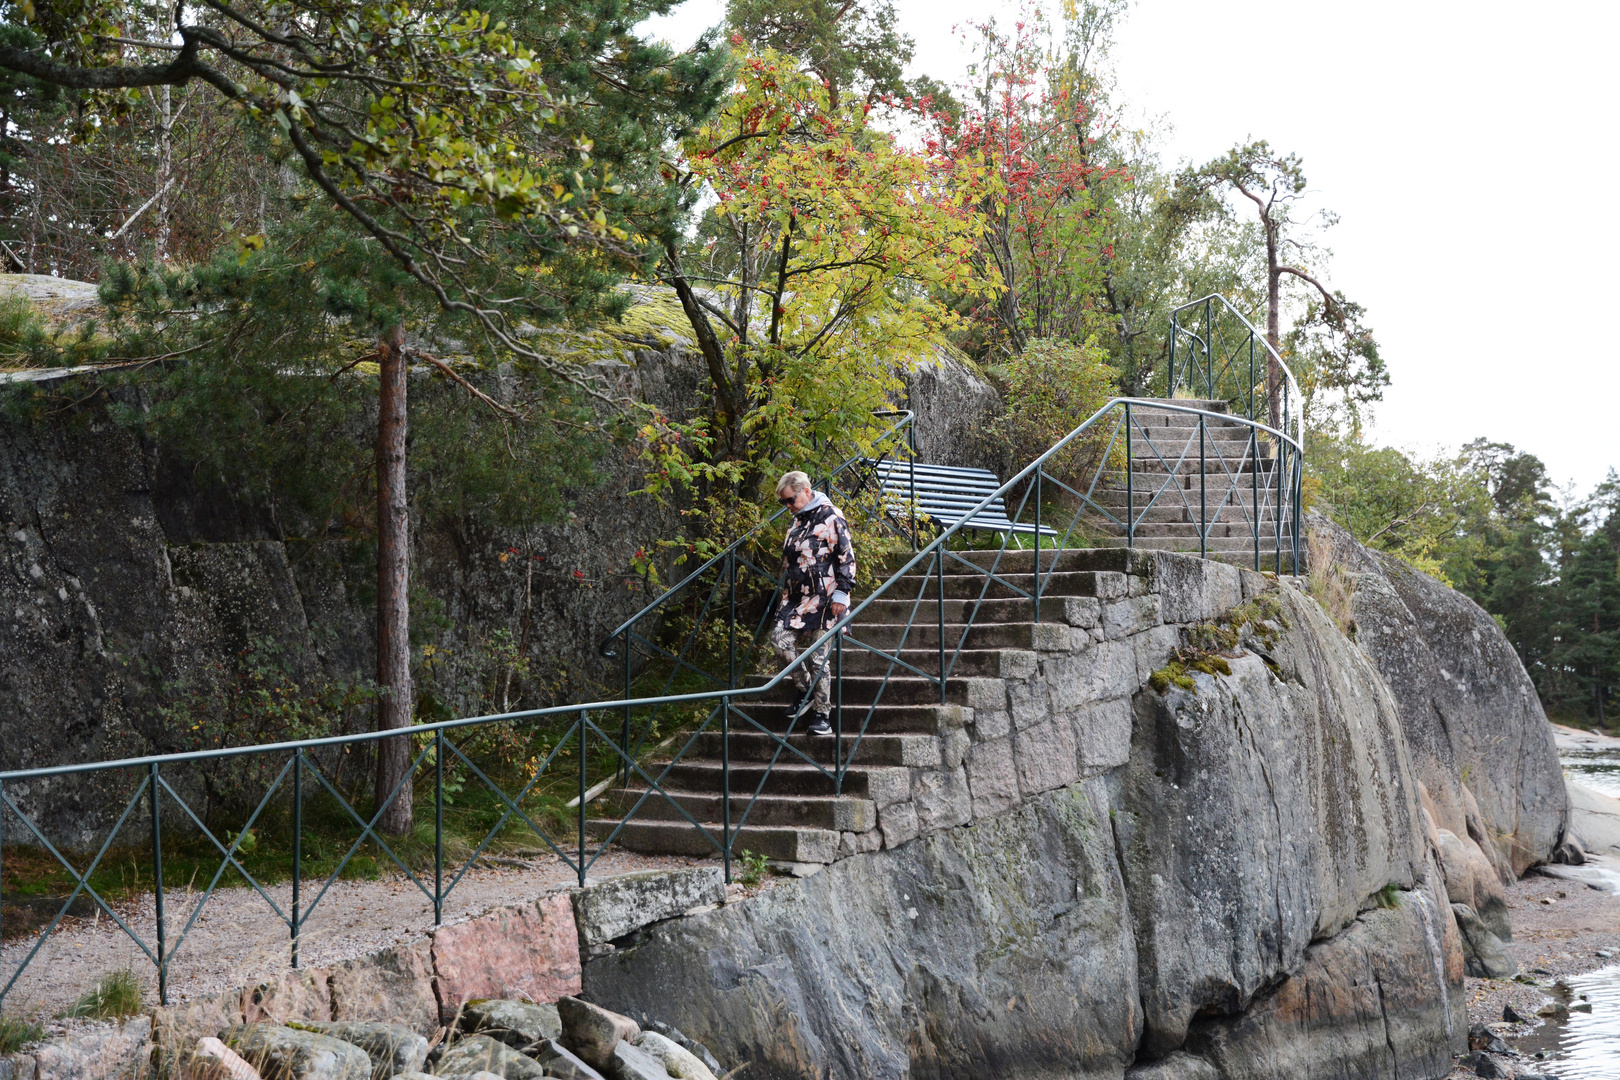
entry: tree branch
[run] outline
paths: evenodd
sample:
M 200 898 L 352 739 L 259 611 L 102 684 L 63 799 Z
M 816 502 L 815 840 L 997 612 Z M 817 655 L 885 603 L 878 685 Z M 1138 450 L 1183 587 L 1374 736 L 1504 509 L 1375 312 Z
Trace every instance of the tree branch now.
M 1335 298 L 1326 287 L 1313 276 L 1301 269 L 1285 264 L 1279 264 L 1275 269 L 1280 273 L 1288 273 L 1305 281 L 1316 288 L 1322 296 L 1329 311 L 1335 318 L 1342 320 L 1342 312 Z

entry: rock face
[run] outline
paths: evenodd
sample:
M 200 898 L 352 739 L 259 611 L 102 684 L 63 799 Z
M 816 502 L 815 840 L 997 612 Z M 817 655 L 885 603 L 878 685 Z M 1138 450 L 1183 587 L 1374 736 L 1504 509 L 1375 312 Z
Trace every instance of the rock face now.
M 1312 516 L 1307 525 L 1319 538 L 1312 559 L 1327 559 L 1351 575 L 1354 641 L 1371 657 L 1399 701 L 1414 774 L 1424 790 L 1434 825 L 1464 841 L 1457 853 L 1476 847 L 1504 882 L 1549 859 L 1568 824 L 1568 804 L 1551 728 L 1522 664 L 1493 618 L 1470 599 L 1394 558 L 1365 548 L 1328 519 Z M 1468 896 L 1461 880 L 1452 900 L 1471 904 L 1489 924 L 1501 897 Z M 1472 878 L 1471 872 L 1453 873 L 1458 861 L 1449 856 L 1443 865 L 1449 890 L 1455 878 Z
M 587 964 L 586 987 L 592 997 L 625 1010 L 660 1015 L 714 1049 L 722 1061 L 754 1061 L 753 1076 L 894 1078 L 979 1072 L 1004 1076 L 1116 1076 L 1128 1064 L 1141 1022 L 1137 999 L 1135 947 L 1109 828 L 1107 795 L 1099 781 L 1051 794 L 1001 818 L 922 839 L 891 851 L 845 859 L 814 877 L 779 887 L 749 902 L 655 926 L 640 945 Z
M 1269 646 L 1252 640 L 1248 654 L 1229 661 L 1231 676 L 1193 675 L 1196 689 L 1138 694 L 1129 762 L 1122 772 L 1115 827 L 1137 930 L 1146 1026 L 1143 1051 L 1156 1057 L 1184 1043 L 1191 1017 L 1211 1009 L 1235 1013 L 1282 975 L 1298 969 L 1311 942 L 1334 935 L 1353 921 L 1370 896 L 1389 886 L 1412 889 L 1424 867 L 1423 844 L 1396 706 L 1364 656 L 1338 635 L 1316 604 L 1283 590 L 1282 620 L 1295 626 Z
M 444 927 L 434 932 L 433 955 L 441 1021 L 449 1023 L 467 1001 L 491 998 L 521 998 L 544 1003 L 578 992 L 580 973 L 573 910 L 567 895 L 560 893 L 540 898 L 536 903 L 498 912 L 462 924 Z
M 1360 1077 L 1411 1080 L 1444 1077 L 1450 1072 L 1453 1054 L 1467 1050 L 1467 1024 L 1460 951 L 1449 910 L 1436 900 L 1431 878 L 1412 891 L 1393 890 L 1385 904 L 1362 913 L 1344 932 L 1308 948 L 1302 969 L 1257 1001 L 1242 1017 L 1202 1020 L 1195 1024 L 1189 1046 L 1215 1065 L 1221 1080 L 1287 1080 L 1315 1076 Z M 1435 993 L 1443 985 L 1450 994 Z

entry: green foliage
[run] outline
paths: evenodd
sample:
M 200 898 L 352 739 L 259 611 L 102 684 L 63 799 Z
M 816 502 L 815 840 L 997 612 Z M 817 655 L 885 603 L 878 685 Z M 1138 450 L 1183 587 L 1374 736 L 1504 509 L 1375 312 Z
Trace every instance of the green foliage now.
M 65 1018 L 119 1019 L 140 1013 L 143 1009 L 143 989 L 139 980 L 130 968 L 104 974 L 93 988 L 59 1015 Z
M 1002 390 L 1007 410 L 986 433 L 989 443 L 1006 453 L 1009 466 L 1016 469 L 1035 459 L 1090 417 L 1112 397 L 1117 373 L 1105 363 L 1106 354 L 1091 337 L 1083 345 L 1045 338 L 1030 341 L 1024 349 L 988 370 Z M 1072 442 L 1044 467 L 1047 472 L 1080 491 L 1087 490 L 1113 435 L 1111 424 L 1100 423 L 1094 431 Z
M 1394 883 L 1388 883 L 1374 895 L 1375 901 L 1380 908 L 1389 909 L 1396 909 L 1400 906 L 1399 886 Z
M 667 246 L 658 276 L 676 290 L 703 358 L 712 396 L 701 413 L 684 424 L 657 416 L 641 431 L 649 462 L 648 491 L 690 500 L 688 518 L 703 544 L 726 541 L 755 524 L 778 474 L 792 467 L 821 475 L 838 462 L 868 450 L 893 419 L 874 416 L 900 387 L 898 373 L 935 354 L 955 316 L 933 294 L 947 284 L 976 295 L 994 288 L 973 269 L 972 253 L 979 222 L 969 204 L 990 178 L 976 160 L 950 161 L 911 148 L 877 124 L 882 115 L 904 115 L 851 100 L 834 103 L 825 85 L 785 57 L 766 51 L 744 58 L 735 89 L 713 121 L 700 127 L 683 147 L 682 167 L 689 190 L 706 192 L 715 200 L 692 243 Z
M 768 858 L 763 854 L 754 853 L 745 849 L 740 853 L 738 860 L 741 868 L 738 879 L 741 884 L 749 888 L 756 887 L 761 883 L 768 872 Z
M 1468 524 L 1491 514 L 1492 500 L 1481 475 L 1461 457 L 1441 457 L 1425 461 L 1392 448 L 1372 446 L 1357 435 L 1313 437 L 1306 463 L 1326 512 L 1368 546 L 1392 553 L 1417 568 L 1448 582 L 1467 580 L 1475 574 L 1475 564 L 1482 555 L 1481 539 Z
M 0 1016 L 0 1054 L 10 1054 L 21 1050 L 31 1044 L 43 1040 L 45 1036 L 45 1029 L 39 1022 L 25 1020 L 14 1016 Z
M 903 95 L 910 92 L 902 73 L 914 54 L 914 40 L 896 29 L 896 13 L 890 0 L 869 0 L 852 3 L 823 0 L 727 0 L 727 22 L 752 48 L 772 50 L 799 60 L 807 71 L 827 84 L 831 102 L 836 106 L 845 91 L 859 91 L 869 103 L 885 95 Z

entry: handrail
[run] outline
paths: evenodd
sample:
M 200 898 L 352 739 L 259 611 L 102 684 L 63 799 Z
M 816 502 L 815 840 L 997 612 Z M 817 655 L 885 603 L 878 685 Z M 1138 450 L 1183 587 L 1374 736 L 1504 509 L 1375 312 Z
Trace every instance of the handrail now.
M 1270 528 L 1279 573 L 1288 547 L 1291 570 L 1297 572 L 1302 448 L 1298 436 L 1261 421 L 1159 399 L 1114 398 L 921 546 L 913 526 L 911 557 L 828 627 L 794 661 L 753 686 L 737 685 L 737 572 L 740 567 L 769 578 L 738 551 L 784 512 L 779 510 L 622 624 L 601 645 L 625 639 L 626 693 L 619 698 L 459 718 L 400 729 L 0 772 L 0 827 L 9 812 L 67 870 L 75 883 L 73 893 L 7 982 L 0 970 L 0 1004 L 79 895 L 86 894 L 110 914 L 114 911 L 89 884 L 95 868 L 142 800 L 150 800 L 154 889 L 158 914 L 153 948 L 120 919 L 118 923 L 157 965 L 160 997 L 166 999 L 167 970 L 172 958 L 164 929 L 160 797 L 174 801 L 224 858 L 173 947 L 177 949 L 223 875 L 232 867 L 259 891 L 290 933 L 295 967 L 300 932 L 330 884 L 368 840 L 403 870 L 430 901 L 438 922 L 445 900 L 507 824 L 527 826 L 578 875 L 579 882 L 649 800 L 662 798 L 719 853 L 730 879 L 734 844 L 782 757 L 814 767 L 831 780 L 837 793 L 895 674 L 937 689 L 943 704 L 973 627 L 991 594 L 1033 600 L 1036 620 L 1069 541 L 1088 514 L 1121 530 L 1128 547 L 1155 508 L 1179 499 L 1196 526 L 1202 554 L 1218 521 L 1243 520 L 1252 536 L 1255 568 L 1260 569 L 1263 525 Z M 716 686 L 684 693 L 629 695 L 628 671 L 635 645 L 657 646 L 634 633 L 635 623 L 710 573 L 716 578 L 698 622 L 729 586 L 729 669 L 726 678 L 704 673 Z M 141 782 L 88 870 L 77 871 L 22 809 L 6 786 L 48 777 L 136 769 Z M 184 763 L 289 754 L 246 822 L 226 843 L 215 835 L 162 773 Z M 748 711 L 828 646 L 838 688 L 831 767 L 793 745 L 795 717 L 785 733 L 769 729 Z M 409 770 L 367 820 L 328 780 L 312 751 L 375 743 L 392 737 L 424 740 Z M 515 795 L 506 791 L 448 737 L 458 731 L 487 724 L 566 720 L 546 731 L 557 740 Z M 359 835 L 312 901 L 302 906 L 300 841 L 304 775 L 313 776 L 359 828 Z M 242 841 L 289 776 L 292 788 L 293 896 L 286 912 L 256 884 L 238 858 Z M 496 794 L 501 815 L 458 872 L 445 881 L 444 831 L 445 763 L 452 758 Z M 411 777 L 424 767 L 432 769 L 435 846 L 431 888 L 392 848 L 376 826 Z M 721 739 L 720 828 L 699 821 L 664 785 L 673 770 L 711 730 Z M 1012 534 L 1004 532 L 999 550 L 982 548 L 973 559 L 949 546 L 996 500 L 1007 500 L 1009 520 L 1022 521 L 1033 504 L 1035 531 L 1033 574 L 1001 570 Z M 578 749 L 577 848 L 565 834 L 555 841 L 524 807 L 525 799 L 569 745 Z M 632 711 L 702 703 L 711 708 L 667 761 L 646 758 L 628 736 Z M 729 739 L 735 724 L 767 738 L 772 751 L 746 805 L 734 819 Z M 593 746 L 622 778 L 622 805 L 636 801 L 619 819 L 598 822 L 596 852 L 587 851 L 587 805 Z M 875 656 L 874 672 L 888 662 L 846 751 L 842 673 L 844 651 L 851 647 Z M 882 624 L 900 628 L 898 643 L 879 646 L 852 633 L 855 622 L 879 601 L 911 602 L 910 616 Z M 1074 516 L 1057 541 L 1042 541 L 1043 499 L 1052 485 L 1074 499 Z M 1071 474 L 1073 463 L 1047 469 L 1067 450 L 1089 437 L 1102 452 L 1089 460 L 1090 480 Z M 1140 417 L 1143 410 L 1194 417 L 1193 427 L 1148 429 Z M 976 597 L 946 593 L 948 559 L 957 575 L 983 581 Z M 877 442 L 911 432 L 912 413 L 902 410 Z M 946 644 L 946 607 L 953 597 L 964 605 L 950 625 L 962 631 L 952 647 Z M 592 719 L 592 713 L 623 717 L 621 733 L 612 736 Z M 938 633 L 937 646 L 907 645 L 925 624 Z M 850 458 L 824 481 L 827 488 L 860 459 Z M 1124 491 L 1116 485 L 1120 447 L 1124 447 Z M 1213 516 L 1209 500 L 1209 476 L 1218 478 Z M 694 671 L 700 670 L 681 655 L 659 651 Z M 1196 508 L 1186 478 L 1197 475 Z M 916 597 L 900 595 L 908 583 L 919 584 Z M 1247 429 L 1244 439 L 1230 437 L 1233 424 Z M 1103 491 L 1125 500 L 1105 505 Z M 918 619 L 930 601 L 936 611 Z M 1273 444 L 1262 455 L 1261 436 Z
M 1285 415 L 1291 423 L 1285 421 L 1284 427 L 1293 427 L 1295 443 L 1302 454 L 1304 445 L 1303 398 L 1297 379 L 1291 369 L 1261 331 L 1234 305 L 1220 294 L 1209 294 L 1171 309 L 1170 349 L 1166 396 L 1173 398 L 1178 384 L 1175 361 L 1175 336 L 1177 332 L 1183 333 L 1197 341 L 1207 357 L 1211 357 L 1214 346 L 1213 334 L 1200 335 L 1180 322 L 1182 313 L 1203 306 L 1218 304 L 1244 327 L 1251 341 L 1259 344 L 1272 362 L 1279 367 L 1285 378 Z M 1252 399 L 1250 419 L 1257 419 L 1252 414 Z

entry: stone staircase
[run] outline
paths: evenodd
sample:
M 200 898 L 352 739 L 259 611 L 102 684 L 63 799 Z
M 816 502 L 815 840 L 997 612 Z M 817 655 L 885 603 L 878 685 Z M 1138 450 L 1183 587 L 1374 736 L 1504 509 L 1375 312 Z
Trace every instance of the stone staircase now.
M 700 856 L 714 853 L 714 845 L 681 814 L 683 810 L 718 838 L 727 796 L 736 837 L 733 848 L 788 863 L 822 863 L 880 846 L 879 812 L 961 763 L 949 742 L 972 719 L 973 694 L 979 703 L 1007 694 L 993 680 L 1028 677 L 1041 647 L 1060 629 L 1097 623 L 1075 621 L 1073 602 L 1126 609 L 1129 556 L 1118 526 L 1099 513 L 1087 512 L 1081 520 L 1090 547 L 1041 552 L 1042 566 L 1056 569 L 1042 584 L 1042 618 L 1037 619 L 1033 601 L 948 558 L 943 587 L 943 635 L 947 661 L 963 640 L 942 702 L 938 685 L 857 646 L 846 645 L 835 694 L 842 693 L 842 739 L 791 734 L 788 744 L 828 770 L 809 764 L 733 711 L 729 749 L 729 796 L 723 793 L 722 738 L 717 720 L 668 770 L 661 784 L 668 797 L 649 793 L 639 779 L 600 798 L 589 832 L 635 851 Z M 1200 479 L 1211 529 L 1206 548 L 1209 559 L 1254 568 L 1254 489 L 1259 483 L 1260 568 L 1275 569 L 1278 531 L 1289 548 L 1288 520 L 1277 526 L 1274 449 L 1260 441 L 1258 460 L 1250 448 L 1250 429 L 1238 419 L 1207 421 L 1203 471 L 1199 468 L 1197 416 L 1150 406 L 1133 406 L 1130 497 L 1123 468 L 1108 471 L 1092 497 L 1123 520 L 1132 497 L 1138 517 L 1135 548 L 1199 554 Z M 900 658 L 925 673 L 940 670 L 941 600 L 937 578 L 915 574 L 895 580 L 883 597 L 868 605 L 851 631 L 856 639 L 887 651 L 906 643 Z M 1022 548 L 957 553 L 1026 591 L 1034 591 L 1035 552 L 1028 536 Z M 769 699 L 741 699 L 736 708 L 771 733 L 785 733 L 792 687 L 783 685 Z M 1226 414 L 1225 402 L 1178 400 L 1175 404 Z M 848 763 L 840 788 L 831 775 L 840 756 Z M 744 686 L 761 686 L 770 676 L 750 676 Z M 667 760 L 646 769 L 656 778 Z M 640 801 L 633 819 L 618 823 Z
M 971 717 L 970 696 L 983 693 L 986 681 L 1030 674 L 1043 632 L 1067 633 L 1066 606 L 1074 597 L 1124 597 L 1126 576 L 1113 569 L 1128 552 L 1078 548 L 1062 552 L 1056 570 L 1043 582 L 1042 621 L 1036 620 L 1033 601 L 958 563 L 944 574 L 943 634 L 947 660 L 964 639 L 942 702 L 938 684 L 897 667 L 887 679 L 890 661 L 855 645 L 844 645 L 841 683 L 843 739 L 794 734 L 786 741 L 831 772 L 840 740 L 847 765 L 840 793 L 832 776 L 779 748 L 778 743 L 733 712 L 729 770 L 732 823 L 740 822 L 757 788 L 760 795 L 736 835 L 733 852 L 751 851 L 786 863 L 822 863 L 879 846 L 878 810 L 911 795 L 914 775 L 937 774 L 950 753 L 945 741 Z M 690 855 L 712 854 L 715 847 L 670 804 L 677 804 L 718 838 L 721 834 L 722 782 L 721 735 L 715 730 L 702 735 L 662 781 L 669 800 L 653 793 L 619 832 L 615 842 L 637 852 Z M 920 574 L 900 577 L 885 596 L 867 607 L 851 630 L 852 637 L 889 652 L 905 643 L 898 656 L 923 672 L 937 672 L 940 661 L 940 590 L 937 578 Z M 737 707 L 772 733 L 785 733 L 791 692 L 784 684 L 765 698 L 741 699 Z M 594 806 L 610 813 L 588 823 L 592 835 L 604 839 L 647 789 L 640 781 L 608 793 Z M 996 575 L 1024 589 L 1033 590 L 1034 550 L 1010 550 L 1001 555 Z M 978 565 L 992 566 L 997 551 L 962 553 Z M 751 675 L 743 685 L 762 686 L 770 675 Z M 872 716 L 858 745 L 855 736 L 869 709 Z M 1049 568 L 1056 553 L 1044 551 L 1041 564 Z M 656 778 L 667 761 L 646 768 Z
M 1279 524 L 1275 449 L 1263 439 L 1258 440 L 1258 461 L 1250 446 L 1250 428 L 1239 419 L 1207 421 L 1202 470 L 1200 470 L 1197 415 L 1137 405 L 1133 411 L 1130 493 L 1123 469 L 1110 469 L 1093 499 L 1123 521 L 1132 502 L 1138 517 L 1133 547 L 1199 554 L 1200 484 L 1203 480 L 1204 516 L 1212 523 L 1205 549 L 1208 558 L 1248 567 L 1255 567 L 1255 495 L 1259 495 L 1260 569 L 1277 569 L 1275 555 L 1280 535 L 1286 573 L 1292 524 L 1285 515 Z M 1096 546 L 1114 547 L 1127 545 L 1118 525 L 1093 511 L 1082 518 Z M 1176 400 L 1177 405 L 1223 414 L 1230 411 L 1225 401 Z

